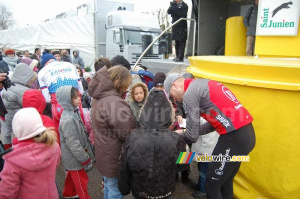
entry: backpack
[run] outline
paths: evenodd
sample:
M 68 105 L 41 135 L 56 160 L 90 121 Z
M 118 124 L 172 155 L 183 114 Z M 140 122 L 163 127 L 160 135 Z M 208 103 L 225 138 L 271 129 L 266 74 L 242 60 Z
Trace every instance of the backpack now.
M 154 76 L 152 72 L 143 70 L 140 70 L 136 72 L 135 71 L 131 71 L 131 74 L 135 74 L 139 76 L 141 78 L 142 82 L 146 84 L 148 88 L 149 91 L 153 88 L 154 84 Z

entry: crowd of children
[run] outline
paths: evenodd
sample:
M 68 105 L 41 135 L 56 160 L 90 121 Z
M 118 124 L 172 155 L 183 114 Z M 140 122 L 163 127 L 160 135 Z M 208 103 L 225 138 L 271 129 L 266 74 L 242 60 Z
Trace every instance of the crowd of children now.
M 40 198 L 51 199 L 59 197 L 55 181 L 56 169 L 61 159 L 66 172 L 65 183 L 63 193 L 63 198 L 91 198 L 88 193 L 88 176 L 86 172 L 92 169 L 94 164 L 103 177 L 105 199 L 120 199 L 131 192 L 134 198 L 140 199 L 147 198 L 171 198 L 175 190 L 176 177 L 181 170 L 181 182 L 188 182 L 189 165 L 180 165 L 176 164 L 180 152 L 191 150 L 196 151 L 198 155 L 212 153 L 218 141 L 219 133 L 215 132 L 205 135 L 191 137 L 196 143 L 192 145 L 186 137 L 181 135 L 186 131 L 180 128 L 187 113 L 184 108 L 183 100 L 169 91 L 177 80 L 182 78 L 189 83 L 193 82 L 193 76 L 177 76 L 169 86 L 164 73 L 158 72 L 155 76 L 144 68 L 139 67 L 132 70 L 128 61 L 123 56 L 117 56 L 111 60 L 104 58 L 100 58 L 95 61 L 95 73 L 92 77 L 83 72 L 82 66 L 75 67 L 72 63 L 57 61 L 59 53 L 50 54 L 45 52 L 41 58 L 41 67 L 37 76 L 36 70 L 37 63 L 26 59 L 15 66 L 12 76 L 12 86 L 3 91 L 2 97 L 7 111 L 3 124 L 5 150 L 13 146 L 13 151 L 4 156 L 5 161 L 3 170 L 0 175 L 0 199 L 5 198 Z M 196 199 L 206 197 L 205 183 L 209 163 L 199 163 L 199 182 L 193 195 Z M 47 102 L 51 103 L 52 118 L 43 115 Z M 207 122 L 201 118 L 201 124 Z M 16 138 L 12 140 L 13 134 Z

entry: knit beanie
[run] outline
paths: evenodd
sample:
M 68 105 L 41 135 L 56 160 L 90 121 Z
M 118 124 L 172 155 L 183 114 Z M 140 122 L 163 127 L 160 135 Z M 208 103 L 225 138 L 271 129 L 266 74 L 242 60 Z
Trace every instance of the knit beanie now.
M 43 123 L 40 115 L 36 109 L 34 108 L 23 108 L 16 113 L 13 119 L 12 124 L 13 131 L 15 135 L 18 139 L 20 141 L 30 139 L 38 135 L 41 135 L 46 129 L 47 128 L 43 126 Z
M 15 54 L 15 51 L 12 49 L 8 49 L 5 51 L 5 55 L 10 54 Z
M 48 60 L 52 59 L 56 59 L 55 58 L 52 54 L 44 52 L 43 53 L 43 54 L 41 58 L 41 65 L 43 68 L 45 64 Z
M 111 59 L 111 62 L 112 66 L 118 65 L 122 65 L 123 66 L 129 70 L 131 70 L 131 66 L 130 63 L 122 56 L 118 55 L 114 57 Z
M 156 85 L 160 83 L 162 87 L 166 78 L 166 76 L 163 72 L 159 72 L 155 74 L 154 79 L 154 87 L 158 86 Z
M 20 63 L 24 63 L 28 65 L 29 67 L 32 61 L 32 59 L 24 57 L 23 57 L 20 62 Z

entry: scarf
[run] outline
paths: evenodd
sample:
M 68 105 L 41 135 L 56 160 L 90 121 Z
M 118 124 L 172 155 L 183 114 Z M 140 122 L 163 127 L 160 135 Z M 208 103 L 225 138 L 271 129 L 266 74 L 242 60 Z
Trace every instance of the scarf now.
M 3 59 L 9 66 L 14 67 L 17 65 L 18 57 L 16 56 L 14 57 L 3 57 Z

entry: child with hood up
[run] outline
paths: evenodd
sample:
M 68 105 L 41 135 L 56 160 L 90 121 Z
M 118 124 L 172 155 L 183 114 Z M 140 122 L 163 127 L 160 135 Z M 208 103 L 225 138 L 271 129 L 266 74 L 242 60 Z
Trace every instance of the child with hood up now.
M 84 124 L 80 116 L 79 110 L 80 100 L 79 91 L 75 87 L 69 86 L 62 86 L 56 91 L 57 100 L 64 110 L 61 116 L 59 126 L 60 139 L 62 154 L 62 161 L 67 171 L 67 175 L 65 181 L 65 185 L 63 193 L 63 197 L 74 197 L 78 195 L 80 199 L 83 198 L 90 199 L 87 188 L 88 179 L 88 175 L 86 174 L 85 169 L 88 170 L 92 169 L 92 164 L 94 157 L 91 144 L 88 140 Z
M 53 120 L 49 117 L 43 114 L 44 111 L 46 107 L 46 102 L 44 97 L 41 91 L 40 90 L 30 89 L 26 91 L 25 91 L 23 95 L 23 108 L 35 108 L 39 113 L 43 122 L 43 125 L 47 128 L 53 128 L 54 131 L 55 127 Z M 59 136 L 58 132 L 56 132 L 57 137 L 57 141 L 59 144 Z
M 148 90 L 147 85 L 142 82 L 138 81 L 134 83 L 133 83 L 130 91 L 130 95 L 132 99 L 132 100 L 129 104 L 131 109 L 134 116 L 135 122 L 137 125 L 139 122 L 139 115 L 141 107 L 143 106 L 147 98 L 148 94 Z
M 22 100 L 24 92 L 29 89 L 35 84 L 37 84 L 37 73 L 34 72 L 27 64 L 21 63 L 16 66 L 16 67 L 12 76 L 11 81 L 11 82 L 15 84 L 13 85 L 6 90 L 3 91 L 2 97 L 3 101 L 8 113 L 5 115 L 4 132 L 4 137 L 3 141 L 5 148 L 6 149 L 10 148 L 12 143 L 11 136 L 13 131 L 12 130 L 12 121 L 15 114 L 15 113 L 23 107 Z
M 78 50 L 74 50 L 73 53 L 74 59 L 73 57 L 72 63 L 75 64 L 79 64 L 82 69 L 84 68 L 84 63 L 83 59 L 79 56 L 79 51 Z
M 56 169 L 60 161 L 60 154 L 61 154 L 59 146 L 56 142 L 56 137 L 55 132 L 46 128 L 43 124 L 42 120 L 36 109 L 32 108 L 25 108 L 18 111 L 15 115 L 12 123 L 13 131 L 19 142 L 14 146 L 14 150 L 4 156 L 5 162 L 4 168 L 0 175 L 1 179 L 0 184 L 0 198 L 6 199 L 10 198 L 19 199 L 52 199 L 59 198 L 55 182 Z
M 131 191 L 133 196 L 138 199 L 155 198 L 170 198 L 175 190 L 175 179 L 178 169 L 176 162 L 181 151 L 185 151 L 185 143 L 182 137 L 168 128 L 175 119 L 175 111 L 171 103 L 163 90 L 152 89 L 149 94 L 148 98 L 141 111 L 140 120 L 140 128 L 137 130 L 133 130 L 124 143 L 122 152 L 119 179 L 119 189 L 122 195 L 128 195 Z

